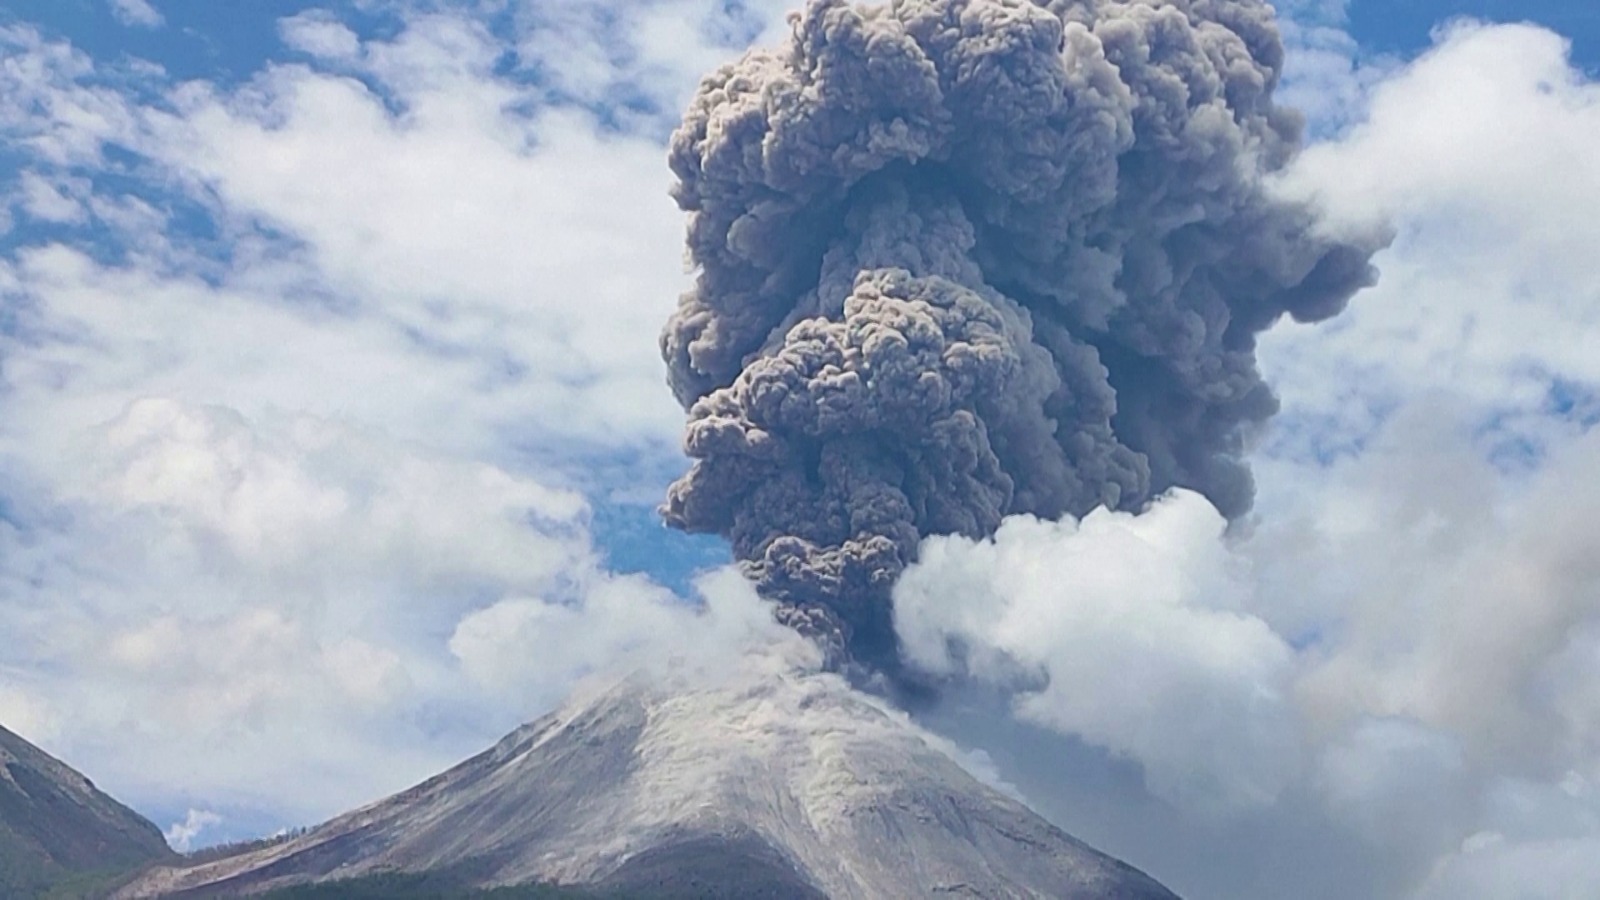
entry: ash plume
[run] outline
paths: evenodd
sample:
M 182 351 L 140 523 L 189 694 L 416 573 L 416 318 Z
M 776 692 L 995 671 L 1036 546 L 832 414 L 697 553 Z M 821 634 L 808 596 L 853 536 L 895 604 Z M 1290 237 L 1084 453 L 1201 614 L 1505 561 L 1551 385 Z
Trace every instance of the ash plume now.
M 1249 510 L 1254 484 L 1242 457 L 1250 433 L 1276 411 L 1276 400 L 1255 366 L 1254 337 L 1286 313 L 1301 322 L 1332 317 L 1375 275 L 1368 261 L 1380 242 L 1346 242 L 1320 233 L 1313 209 L 1269 196 L 1262 179 L 1287 164 L 1300 144 L 1301 117 L 1273 103 L 1284 55 L 1271 7 L 1260 0 L 902 0 L 877 5 L 815 0 L 794 16 L 787 46 L 752 52 L 705 78 L 670 146 L 675 198 L 689 215 L 688 254 L 698 276 L 661 336 L 671 387 L 689 413 L 684 447 L 695 463 L 670 489 L 662 514 L 673 527 L 725 536 L 762 593 L 780 604 L 786 620 L 868 666 L 895 667 L 889 591 L 928 534 L 991 535 L 1006 514 L 1081 515 L 1099 506 L 1133 511 L 1172 486 L 1197 490 L 1231 519 Z

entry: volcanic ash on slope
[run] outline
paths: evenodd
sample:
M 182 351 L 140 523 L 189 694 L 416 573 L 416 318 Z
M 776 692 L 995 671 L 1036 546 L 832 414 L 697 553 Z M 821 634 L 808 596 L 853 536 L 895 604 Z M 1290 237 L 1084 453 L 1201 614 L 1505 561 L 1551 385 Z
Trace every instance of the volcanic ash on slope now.
M 275 847 L 189 869 L 155 871 L 120 896 L 143 897 L 168 892 L 248 893 L 295 883 L 357 877 L 383 871 L 457 871 L 479 886 L 543 882 L 596 886 L 637 896 L 886 898 L 916 896 L 1169 899 L 1172 895 L 1143 874 L 1076 841 L 961 769 L 903 715 L 853 691 L 834 675 L 765 671 L 707 688 L 664 690 L 630 678 L 577 698 L 561 710 L 513 733 L 493 749 L 423 784 Z

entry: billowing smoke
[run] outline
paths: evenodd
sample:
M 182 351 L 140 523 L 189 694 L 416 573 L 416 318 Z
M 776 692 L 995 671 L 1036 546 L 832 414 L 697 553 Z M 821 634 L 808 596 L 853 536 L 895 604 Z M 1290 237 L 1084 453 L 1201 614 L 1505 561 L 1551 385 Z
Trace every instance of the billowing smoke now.
M 788 620 L 870 664 L 893 665 L 889 589 L 928 534 L 991 535 L 1007 514 L 1080 515 L 1100 506 L 1133 511 L 1176 485 L 1200 492 L 1230 518 L 1250 508 L 1254 483 L 1241 457 L 1252 431 L 1277 409 L 1255 365 L 1254 336 L 1286 313 L 1303 322 L 1332 316 L 1374 276 L 1368 260 L 1375 248 L 1321 235 L 1312 209 L 1269 196 L 1263 177 L 1288 163 L 1300 142 L 1300 116 L 1272 103 L 1284 56 L 1270 6 L 1259 0 L 897 0 L 876 6 L 814 0 L 794 18 L 788 46 L 750 53 L 706 78 L 670 146 L 677 202 L 689 213 L 688 248 L 698 279 L 666 327 L 661 343 L 675 394 L 689 411 L 685 446 L 695 465 L 670 490 L 663 514 L 674 527 L 726 535 L 763 594 L 779 602 Z

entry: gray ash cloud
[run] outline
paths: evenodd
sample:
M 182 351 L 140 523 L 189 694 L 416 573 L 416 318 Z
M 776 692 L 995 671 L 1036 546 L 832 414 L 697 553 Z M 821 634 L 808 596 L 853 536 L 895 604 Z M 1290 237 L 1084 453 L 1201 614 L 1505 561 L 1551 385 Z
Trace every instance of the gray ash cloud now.
M 1278 405 L 1255 365 L 1255 336 L 1286 314 L 1302 322 L 1329 318 L 1375 276 L 1368 262 L 1380 241 L 1349 242 L 1322 234 L 1313 209 L 1268 195 L 1263 178 L 1289 163 L 1300 141 L 1301 117 L 1272 102 L 1284 55 L 1271 7 L 1259 0 L 903 0 L 877 5 L 815 0 L 794 17 L 788 45 L 749 53 L 706 78 L 671 143 L 670 160 L 697 278 L 664 330 L 661 344 L 673 391 L 689 413 L 684 447 L 695 463 L 671 488 L 662 512 L 674 527 L 726 536 L 763 594 L 777 601 L 790 622 L 868 665 L 894 666 L 889 590 L 928 534 L 990 535 L 1006 514 L 1081 515 L 1100 505 L 1133 511 L 1172 486 L 1196 489 L 1232 518 L 1250 509 L 1254 484 L 1242 456 L 1250 435 Z

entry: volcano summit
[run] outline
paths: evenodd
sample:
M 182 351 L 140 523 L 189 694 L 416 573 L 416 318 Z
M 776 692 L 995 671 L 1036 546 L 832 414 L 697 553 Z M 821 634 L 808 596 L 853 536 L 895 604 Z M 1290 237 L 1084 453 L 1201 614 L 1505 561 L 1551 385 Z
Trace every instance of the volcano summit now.
M 1056 898 L 1064 900 L 1169 900 L 1174 896 L 1147 876 L 1078 842 L 958 766 L 934 739 L 901 714 L 853 690 L 837 675 L 759 665 L 715 684 L 666 688 L 635 677 L 603 685 L 509 735 L 495 747 L 425 783 L 274 846 L 191 868 L 156 868 L 118 894 L 118 898 L 234 896 L 397 873 L 452 873 L 459 890 L 535 884 L 560 885 L 628 898 L 773 898 L 855 900 L 907 897 Z

